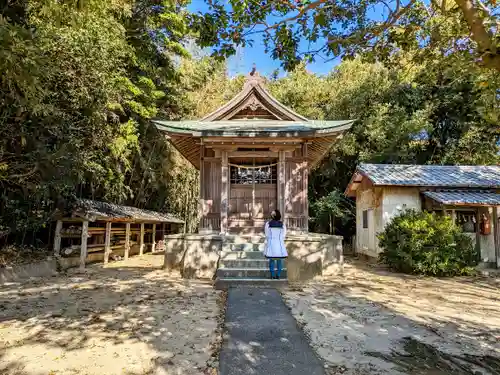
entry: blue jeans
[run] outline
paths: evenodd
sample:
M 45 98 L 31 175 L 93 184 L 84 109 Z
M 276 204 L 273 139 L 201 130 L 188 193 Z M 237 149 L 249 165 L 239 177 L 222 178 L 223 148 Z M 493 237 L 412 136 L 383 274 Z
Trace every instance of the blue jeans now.
M 269 267 L 271 275 L 271 277 L 277 276 L 279 279 L 282 269 L 282 259 L 278 258 L 270 258 L 269 261 Z M 276 273 L 275 270 L 275 261 L 276 263 Z

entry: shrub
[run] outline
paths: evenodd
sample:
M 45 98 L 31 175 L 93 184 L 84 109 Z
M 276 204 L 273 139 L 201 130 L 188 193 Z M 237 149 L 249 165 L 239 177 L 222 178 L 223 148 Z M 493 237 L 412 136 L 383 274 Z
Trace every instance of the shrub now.
M 437 215 L 435 213 L 419 212 L 412 210 L 408 210 L 393 219 L 386 227 L 384 231 L 378 235 L 380 246 L 383 250 L 379 258 L 381 262 L 387 265 L 392 269 L 399 272 L 440 276 L 468 275 L 474 273 L 474 267 L 478 262 L 477 253 L 470 237 L 462 232 L 461 228 L 455 225 L 450 217 Z

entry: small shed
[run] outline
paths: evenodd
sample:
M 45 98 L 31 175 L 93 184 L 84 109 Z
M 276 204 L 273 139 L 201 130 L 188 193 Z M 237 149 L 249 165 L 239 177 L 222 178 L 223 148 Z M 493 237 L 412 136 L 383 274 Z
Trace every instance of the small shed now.
M 79 253 L 79 262 L 80 268 L 84 268 L 86 263 L 90 260 L 103 259 L 104 264 L 108 263 L 110 257 L 128 259 L 129 255 L 137 254 L 141 255 L 148 251 L 155 252 L 164 250 L 164 238 L 166 234 L 178 233 L 184 222 L 171 214 L 142 209 L 94 200 L 81 199 L 76 201 L 70 211 L 57 213 L 56 217 L 57 221 L 54 239 L 54 253 L 56 257 L 73 257 Z
M 424 210 L 448 215 L 470 235 L 475 241 L 481 257 L 480 261 L 488 266 L 500 267 L 500 166 L 462 166 L 361 164 L 356 170 L 346 190 L 346 195 L 356 199 L 356 252 L 375 258 L 380 251 L 376 237 L 393 217 L 405 209 Z

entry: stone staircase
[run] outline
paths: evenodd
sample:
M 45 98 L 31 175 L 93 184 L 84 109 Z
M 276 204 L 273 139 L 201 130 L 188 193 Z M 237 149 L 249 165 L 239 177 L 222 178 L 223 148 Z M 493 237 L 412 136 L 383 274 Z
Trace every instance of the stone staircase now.
M 274 288 L 287 285 L 286 261 L 284 261 L 283 269 L 280 280 L 274 280 L 270 279 L 270 272 L 268 266 L 268 261 L 263 255 L 265 240 L 264 236 L 254 235 L 227 235 L 222 246 L 222 250 L 216 275 L 215 285 L 217 289 L 227 289 L 232 287 L 245 286 L 268 287 Z

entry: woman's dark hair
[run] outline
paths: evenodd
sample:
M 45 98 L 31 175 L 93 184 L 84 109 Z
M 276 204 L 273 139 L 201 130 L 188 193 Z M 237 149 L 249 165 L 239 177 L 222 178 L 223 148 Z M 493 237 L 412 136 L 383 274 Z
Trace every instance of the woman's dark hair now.
M 281 214 L 279 210 L 273 210 L 271 214 L 271 218 L 274 220 L 280 221 L 281 219 Z

